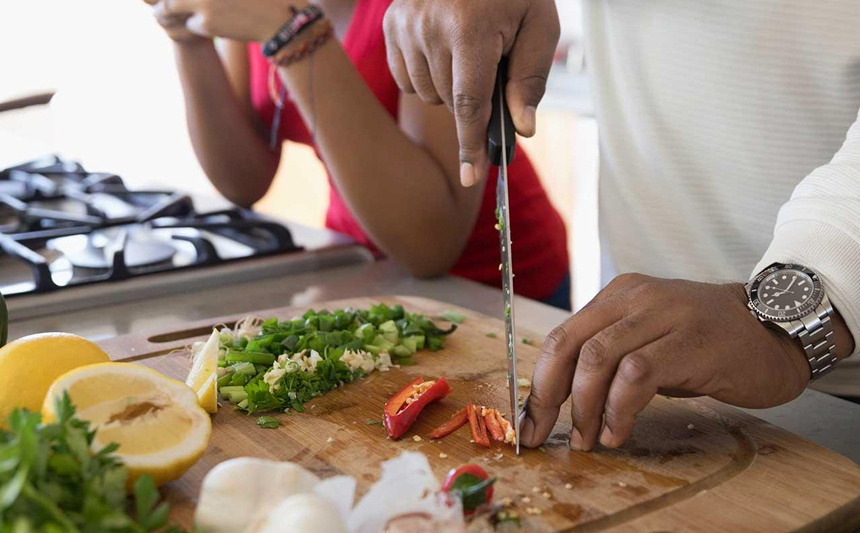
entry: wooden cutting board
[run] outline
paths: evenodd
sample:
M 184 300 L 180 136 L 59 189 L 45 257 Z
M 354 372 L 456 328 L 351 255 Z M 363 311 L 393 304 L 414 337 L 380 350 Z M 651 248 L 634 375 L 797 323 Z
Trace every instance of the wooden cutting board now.
M 319 305 L 315 308 L 366 307 L 381 301 L 435 317 L 444 309 L 456 309 L 468 317 L 439 353 L 420 352 L 417 365 L 374 374 L 309 403 L 305 414 L 278 414 L 283 423 L 278 430 L 258 428 L 255 420 L 226 406 L 214 416 L 211 443 L 203 458 L 181 479 L 165 486 L 164 493 L 174 506 L 174 520 L 189 527 L 201 480 L 214 465 L 232 457 L 253 456 L 299 463 L 322 477 L 346 474 L 357 477 L 361 493 L 379 477 L 379 463 L 407 450 L 425 453 L 440 480 L 450 468 L 476 461 L 497 477 L 497 498 L 510 497 L 525 517 L 523 532 L 635 532 L 639 533 L 730 532 L 819 532 L 852 531 L 860 525 L 860 467 L 846 458 L 767 423 L 709 399 L 671 399 L 658 396 L 641 416 L 631 439 L 619 450 L 599 449 L 590 453 L 569 451 L 568 438 L 571 427 L 569 405 L 562 408 L 562 416 L 542 450 L 526 450 L 517 458 L 511 447 L 496 444 L 490 451 L 471 444 L 468 426 L 440 441 L 428 441 L 425 436 L 469 400 L 507 411 L 506 368 L 502 321 L 432 300 L 409 297 L 360 298 Z M 144 336 L 119 337 L 101 343 L 115 361 L 137 361 L 183 381 L 190 367 L 186 346 L 209 335 L 214 324 L 231 324 L 241 317 L 235 315 Z M 446 400 L 427 408 L 404 440 L 387 440 L 383 428 L 367 422 L 381 420 L 384 402 L 416 377 L 435 378 L 445 375 L 454 390 Z M 528 332 L 518 332 L 533 343 L 518 346 L 520 376 L 531 377 L 542 339 Z M 254 313 L 259 316 L 290 319 L 306 309 L 281 308 Z

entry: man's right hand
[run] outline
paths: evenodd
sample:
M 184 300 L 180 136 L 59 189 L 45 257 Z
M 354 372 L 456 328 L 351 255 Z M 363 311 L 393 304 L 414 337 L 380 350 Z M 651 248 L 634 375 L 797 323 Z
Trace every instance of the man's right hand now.
M 387 11 L 384 22 L 389 65 L 395 79 L 403 92 L 418 94 L 426 103 L 447 105 L 455 114 L 460 148 L 460 176 L 463 186 L 471 186 L 487 173 L 489 163 L 486 152 L 486 133 L 491 111 L 491 102 L 497 65 L 504 54 L 509 58 L 507 101 L 518 134 L 529 137 L 535 133 L 535 111 L 543 95 L 560 32 L 555 0 L 395 0 Z

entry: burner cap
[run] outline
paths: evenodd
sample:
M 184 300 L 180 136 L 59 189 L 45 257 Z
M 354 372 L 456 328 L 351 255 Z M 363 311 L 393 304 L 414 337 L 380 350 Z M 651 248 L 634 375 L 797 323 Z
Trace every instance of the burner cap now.
M 108 255 L 111 246 L 96 246 L 95 242 L 104 241 L 103 236 L 96 234 L 87 236 L 83 235 L 59 238 L 52 240 L 50 246 L 62 252 L 65 257 L 74 267 L 93 270 L 109 270 L 111 263 Z M 177 251 L 174 247 L 168 244 L 152 240 L 140 240 L 131 235 L 125 245 L 125 264 L 130 268 L 136 268 L 150 266 L 163 263 L 171 260 Z

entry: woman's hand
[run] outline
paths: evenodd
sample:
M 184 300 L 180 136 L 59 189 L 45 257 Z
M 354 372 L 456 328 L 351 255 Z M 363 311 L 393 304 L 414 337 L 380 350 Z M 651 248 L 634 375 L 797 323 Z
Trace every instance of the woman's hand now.
M 159 21 L 182 22 L 187 33 L 203 37 L 219 37 L 242 41 L 253 41 L 262 42 L 272 38 L 275 34 L 293 14 L 292 8 L 300 9 L 309 4 L 306 0 L 158 0 L 146 0 L 155 3 L 155 13 Z

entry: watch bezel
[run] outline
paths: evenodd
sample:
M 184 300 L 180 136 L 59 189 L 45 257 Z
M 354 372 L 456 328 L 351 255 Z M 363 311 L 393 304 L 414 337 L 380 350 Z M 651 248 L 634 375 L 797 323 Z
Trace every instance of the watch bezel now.
M 749 292 L 751 309 L 761 318 L 776 322 L 790 322 L 804 317 L 812 313 L 824 299 L 824 291 L 820 278 L 816 272 L 802 265 L 794 264 L 783 264 L 775 263 L 759 273 L 751 283 Z M 811 278 L 813 285 L 813 290 L 809 300 L 792 312 L 774 310 L 765 305 L 758 296 L 760 286 L 764 279 L 774 273 L 783 270 L 789 270 L 800 271 Z

